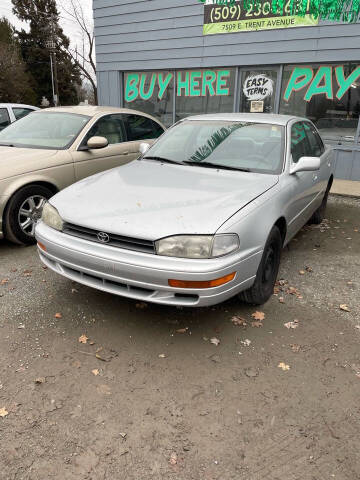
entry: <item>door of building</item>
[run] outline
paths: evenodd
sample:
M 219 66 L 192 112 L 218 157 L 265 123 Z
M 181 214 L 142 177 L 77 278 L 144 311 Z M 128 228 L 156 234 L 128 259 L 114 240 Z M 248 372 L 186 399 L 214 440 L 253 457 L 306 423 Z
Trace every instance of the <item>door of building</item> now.
M 240 112 L 247 113 L 276 113 L 278 101 L 278 97 L 280 94 L 280 67 L 278 66 L 261 68 L 257 67 L 251 68 L 244 68 L 240 69 Z

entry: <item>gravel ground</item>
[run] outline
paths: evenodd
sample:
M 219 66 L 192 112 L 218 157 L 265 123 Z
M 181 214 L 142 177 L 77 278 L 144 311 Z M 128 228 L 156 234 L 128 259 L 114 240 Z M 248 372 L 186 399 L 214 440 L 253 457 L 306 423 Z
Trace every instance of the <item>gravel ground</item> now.
M 34 247 L 22 248 L 0 241 L 0 480 L 103 480 L 175 479 L 184 480 L 346 480 L 360 479 L 360 300 L 360 200 L 332 197 L 329 202 L 328 219 L 320 226 L 305 227 L 284 251 L 276 294 L 259 312 L 233 299 L 214 308 L 182 309 L 141 304 L 75 284 L 42 267 Z M 210 342 L 214 338 L 220 341 L 219 346 Z

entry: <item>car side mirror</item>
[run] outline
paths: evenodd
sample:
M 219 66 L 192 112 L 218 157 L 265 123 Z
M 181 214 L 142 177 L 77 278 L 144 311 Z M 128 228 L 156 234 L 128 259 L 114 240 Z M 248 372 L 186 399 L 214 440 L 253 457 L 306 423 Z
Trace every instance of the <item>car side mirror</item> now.
M 139 148 L 139 152 L 143 155 L 149 150 L 150 146 L 149 144 L 144 142 L 145 143 L 140 143 Z
M 90 149 L 99 149 L 107 147 L 109 143 L 107 139 L 104 137 L 98 136 L 94 136 L 90 138 L 87 143 L 87 147 Z
M 309 171 L 316 171 L 320 169 L 320 158 L 318 157 L 310 157 L 304 156 L 300 158 L 296 164 L 293 164 L 290 170 L 290 174 L 292 175 L 298 172 Z

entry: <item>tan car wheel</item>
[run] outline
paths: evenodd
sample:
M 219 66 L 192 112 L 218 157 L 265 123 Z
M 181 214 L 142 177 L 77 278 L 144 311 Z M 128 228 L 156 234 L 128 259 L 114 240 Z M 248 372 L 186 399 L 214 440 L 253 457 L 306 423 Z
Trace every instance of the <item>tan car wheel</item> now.
M 49 189 L 40 185 L 30 185 L 16 192 L 9 202 L 5 214 L 5 237 L 9 240 L 15 243 L 28 245 L 36 243 L 34 233 L 36 224 L 41 217 L 42 209 L 45 203 L 53 194 Z

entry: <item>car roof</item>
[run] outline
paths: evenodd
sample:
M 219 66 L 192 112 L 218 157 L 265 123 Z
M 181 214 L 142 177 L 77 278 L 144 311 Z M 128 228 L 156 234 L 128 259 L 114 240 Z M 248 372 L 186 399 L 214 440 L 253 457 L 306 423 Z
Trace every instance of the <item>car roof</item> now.
M 0 107 L 15 107 L 26 108 L 30 108 L 36 110 L 40 109 L 39 108 L 35 106 L 26 104 L 10 103 L 0 103 Z
M 285 126 L 290 120 L 305 120 L 299 117 L 289 115 L 254 113 L 217 113 L 215 114 L 208 114 L 192 116 L 186 117 L 186 120 L 192 120 L 207 121 L 211 120 L 230 121 L 241 121 L 254 122 L 274 124 L 281 125 Z
M 108 114 L 119 113 L 138 114 L 149 118 L 155 121 L 159 124 L 165 129 L 166 128 L 158 118 L 147 113 L 141 111 L 123 108 L 117 107 L 106 106 L 84 105 L 77 105 L 75 106 L 70 106 L 52 107 L 44 109 L 41 111 L 52 112 L 60 112 L 84 115 L 94 118 L 100 116 Z
M 93 117 L 99 115 L 109 114 L 114 113 L 123 113 L 138 114 L 147 116 L 153 118 L 152 116 L 144 112 L 123 108 L 107 106 L 84 105 L 82 106 L 69 106 L 53 107 L 44 109 L 43 111 L 54 112 L 62 112 L 71 113 L 90 116 Z

